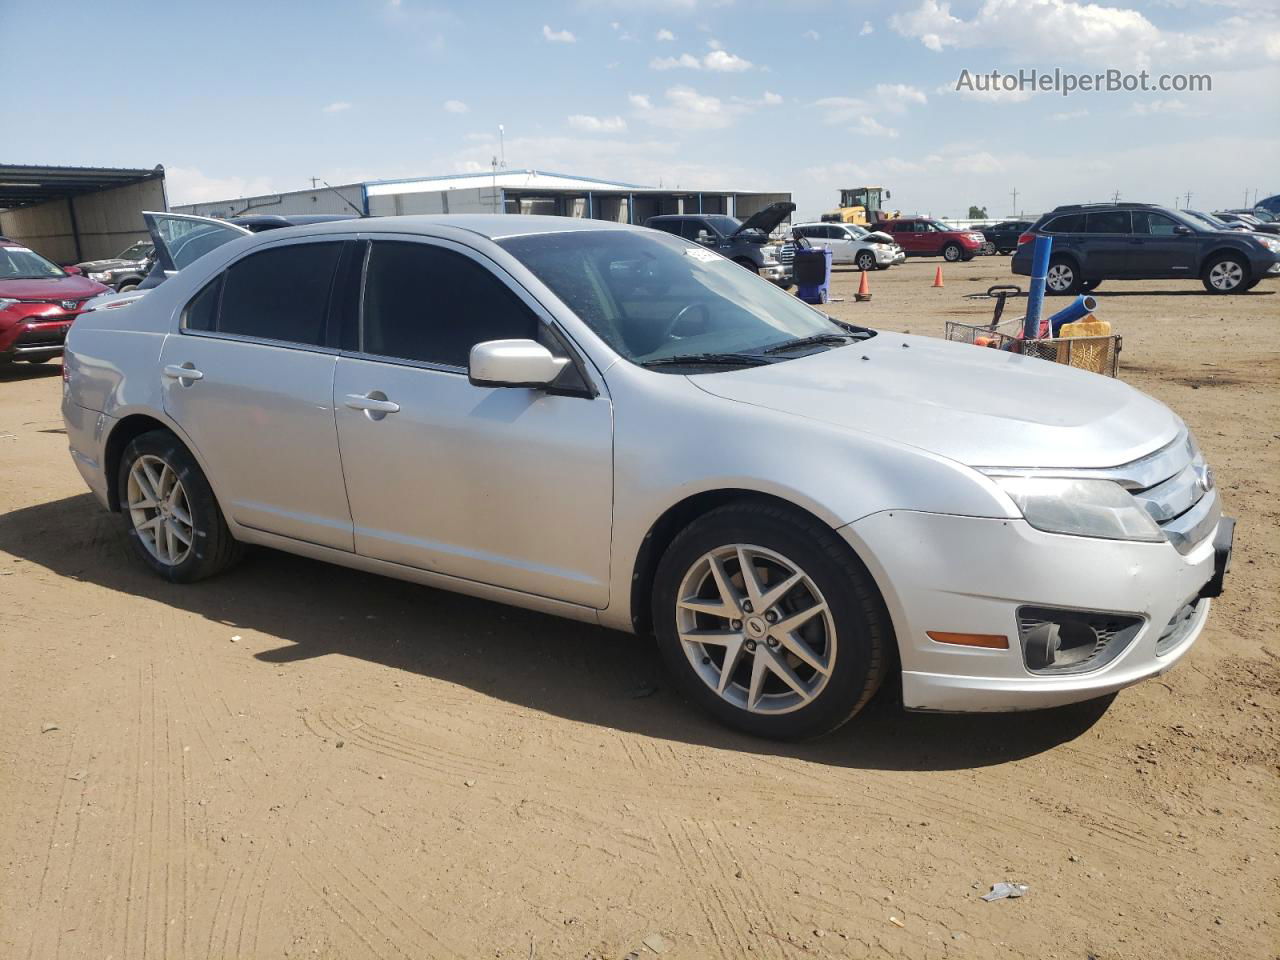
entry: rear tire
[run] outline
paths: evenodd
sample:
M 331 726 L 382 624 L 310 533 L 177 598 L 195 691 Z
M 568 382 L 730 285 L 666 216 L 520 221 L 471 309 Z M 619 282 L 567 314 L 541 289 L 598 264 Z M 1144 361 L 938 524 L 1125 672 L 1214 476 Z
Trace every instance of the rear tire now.
M 1201 279 L 1206 291 L 1215 294 L 1236 294 L 1249 289 L 1250 273 L 1248 265 L 1236 255 L 1224 254 L 1214 257 L 1204 268 Z
M 893 634 L 887 611 L 871 576 L 843 540 L 827 526 L 808 515 L 778 504 L 746 500 L 722 506 L 697 520 L 676 537 L 660 561 L 652 593 L 652 614 L 659 647 L 667 666 L 688 697 L 727 725 L 757 736 L 795 740 L 827 733 L 845 723 L 873 697 L 888 671 Z M 744 583 L 743 557 L 754 578 L 751 586 Z M 734 656 L 727 680 L 722 668 Z M 795 584 L 771 598 L 790 579 Z
M 1063 258 L 1058 258 L 1051 260 L 1046 279 L 1046 292 L 1050 295 L 1068 295 L 1078 293 L 1082 287 L 1082 281 L 1080 276 L 1079 269 L 1073 261 Z
M 230 567 L 242 556 L 242 546 L 233 539 L 211 488 L 193 456 L 174 434 L 164 429 L 141 434 L 127 445 L 120 460 L 117 489 L 122 519 L 132 550 L 158 575 L 174 583 L 189 583 L 210 577 Z

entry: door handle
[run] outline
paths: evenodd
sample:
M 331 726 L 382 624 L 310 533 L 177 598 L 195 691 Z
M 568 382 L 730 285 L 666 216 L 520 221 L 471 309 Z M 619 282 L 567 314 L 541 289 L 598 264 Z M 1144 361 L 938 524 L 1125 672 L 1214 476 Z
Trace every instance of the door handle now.
M 177 380 L 185 386 L 192 382 L 203 379 L 204 374 L 188 364 L 184 365 L 168 365 L 164 367 L 163 373 L 166 378 Z
M 386 414 L 399 412 L 400 408 L 399 404 L 389 400 L 381 391 L 372 391 L 366 395 L 351 394 L 346 396 L 344 400 L 345 406 L 351 409 L 363 411 L 371 420 L 381 420 Z

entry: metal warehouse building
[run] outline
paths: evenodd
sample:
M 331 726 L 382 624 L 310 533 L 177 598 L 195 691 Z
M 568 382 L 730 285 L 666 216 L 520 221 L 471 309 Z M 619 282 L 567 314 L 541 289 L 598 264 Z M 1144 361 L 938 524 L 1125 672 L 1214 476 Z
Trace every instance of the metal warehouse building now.
M 131 242 L 148 237 L 141 211 L 166 209 L 165 175 L 163 166 L 137 169 L 0 164 L 0 234 L 21 242 L 49 258 L 63 264 L 115 256 Z
M 173 211 L 227 218 L 248 213 L 303 214 L 349 214 L 355 212 L 375 216 L 452 213 L 486 213 L 541 214 L 598 219 L 637 224 L 654 215 L 678 213 L 725 213 L 744 219 L 775 201 L 792 199 L 790 193 L 725 190 L 696 190 L 668 189 L 532 170 L 498 171 L 412 179 L 371 181 L 270 195 L 176 206 Z

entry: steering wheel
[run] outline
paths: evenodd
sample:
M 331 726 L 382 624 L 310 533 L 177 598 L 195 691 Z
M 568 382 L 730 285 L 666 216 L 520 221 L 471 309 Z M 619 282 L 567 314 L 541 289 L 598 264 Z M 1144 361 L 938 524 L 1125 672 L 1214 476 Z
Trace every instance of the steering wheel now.
M 693 302 L 686 305 L 676 312 L 662 331 L 658 342 L 660 343 L 670 338 L 675 329 L 688 314 L 695 310 L 701 310 L 704 323 L 710 319 L 710 313 L 706 304 L 701 302 Z

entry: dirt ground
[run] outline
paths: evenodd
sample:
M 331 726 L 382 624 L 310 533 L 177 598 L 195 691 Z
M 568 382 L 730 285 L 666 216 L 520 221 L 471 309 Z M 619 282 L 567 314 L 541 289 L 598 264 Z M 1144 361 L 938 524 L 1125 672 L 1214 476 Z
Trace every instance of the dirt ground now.
M 1099 312 L 1124 334 L 1123 377 L 1174 407 L 1194 428 L 1239 523 L 1234 571 L 1199 643 L 1175 671 L 1102 702 L 1034 714 L 962 717 L 905 715 L 887 696 L 833 737 L 797 746 L 755 741 L 719 728 L 673 694 L 649 645 L 627 636 L 260 550 L 229 575 L 190 588 L 161 583 L 127 556 L 117 517 L 101 512 L 71 465 L 60 423 L 58 364 L 0 373 L 0 956 L 16 958 L 535 957 L 807 958 L 811 957 L 1268 958 L 1280 953 L 1280 634 L 1280 281 L 1238 297 L 1210 297 L 1190 283 L 1104 284 Z M 1005 258 L 946 267 L 946 287 L 932 289 L 933 259 L 871 275 L 873 301 L 853 303 L 854 273 L 840 273 L 832 312 L 870 325 L 940 336 L 946 318 L 987 318 L 992 304 L 961 297 L 1009 277 Z M 1031 884 L 1026 898 L 985 903 L 978 896 L 1004 879 Z

